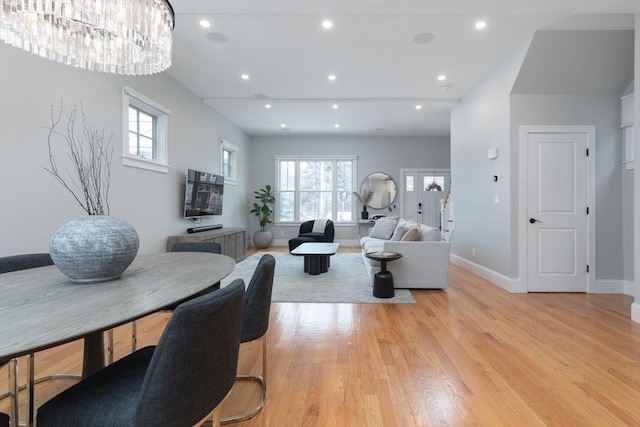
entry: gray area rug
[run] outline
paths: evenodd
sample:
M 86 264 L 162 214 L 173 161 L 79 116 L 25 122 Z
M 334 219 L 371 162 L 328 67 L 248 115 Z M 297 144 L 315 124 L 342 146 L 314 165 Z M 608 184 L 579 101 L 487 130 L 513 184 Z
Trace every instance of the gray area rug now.
M 356 253 L 339 253 L 331 257 L 329 272 L 313 276 L 303 272 L 303 257 L 292 255 L 287 252 L 269 252 L 276 260 L 272 301 L 277 302 L 320 303 L 416 303 L 410 291 L 406 289 L 396 289 L 394 298 L 377 298 L 372 295 L 372 290 L 361 255 Z M 265 253 L 257 253 L 238 263 L 234 271 L 220 283 L 223 287 L 236 278 L 241 278 L 248 284 L 260 258 Z

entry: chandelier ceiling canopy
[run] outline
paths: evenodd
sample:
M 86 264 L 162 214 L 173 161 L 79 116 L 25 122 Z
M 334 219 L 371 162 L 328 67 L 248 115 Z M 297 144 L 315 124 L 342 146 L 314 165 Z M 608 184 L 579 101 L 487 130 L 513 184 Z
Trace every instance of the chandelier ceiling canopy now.
M 171 66 L 172 31 L 175 24 L 175 15 L 171 4 L 166 0 L 0 0 L 0 38 L 10 45 L 52 60 L 84 69 L 126 75 L 146 75 L 162 72 Z

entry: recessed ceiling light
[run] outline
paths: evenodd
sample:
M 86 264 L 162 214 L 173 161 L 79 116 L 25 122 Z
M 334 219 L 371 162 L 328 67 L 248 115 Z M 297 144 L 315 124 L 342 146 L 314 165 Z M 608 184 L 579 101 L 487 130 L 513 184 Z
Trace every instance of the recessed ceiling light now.
M 286 128 L 286 124 L 285 123 L 281 123 L 283 124 L 280 124 L 281 129 L 282 128 Z
M 425 33 L 420 33 L 415 35 L 412 40 L 414 44 L 422 45 L 430 43 L 434 40 L 435 36 L 431 33 L 423 32 Z
M 331 29 L 333 26 L 333 22 L 329 20 L 323 20 L 321 24 L 324 29 Z
M 200 25 L 200 26 L 204 28 L 209 28 L 211 25 L 210 21 L 204 19 L 199 21 Z
M 272 108 L 271 104 L 266 104 L 265 107 L 267 109 L 271 109 Z
M 246 80 L 250 79 L 249 78 L 249 75 L 247 74 L 242 74 L 241 77 L 241 79 Z
M 334 110 L 339 108 L 340 107 L 336 104 L 333 104 L 332 106 L 332 110 L 333 108 Z
M 447 79 L 446 75 L 442 74 L 441 74 L 437 76 L 438 81 L 443 81 Z
M 331 74 L 329 76 L 328 74 L 328 79 L 331 81 L 335 81 L 337 77 L 335 76 L 337 75 Z
M 422 109 L 422 105 L 419 104 L 415 106 L 416 111 L 417 110 L 421 110 Z
M 477 30 L 481 30 L 486 28 L 487 26 L 487 22 L 482 20 L 475 22 L 475 27 Z
M 338 124 L 337 122 L 335 125 L 334 123 L 334 128 L 339 128 L 340 126 L 339 122 Z
M 208 40 L 214 43 L 218 43 L 220 44 L 227 43 L 229 40 L 228 36 L 224 34 L 216 32 L 212 32 L 206 35 Z

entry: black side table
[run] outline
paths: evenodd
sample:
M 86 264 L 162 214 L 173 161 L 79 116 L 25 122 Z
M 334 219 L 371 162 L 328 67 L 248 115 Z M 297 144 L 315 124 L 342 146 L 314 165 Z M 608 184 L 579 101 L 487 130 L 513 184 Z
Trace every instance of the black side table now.
M 365 254 L 366 257 L 381 262 L 381 270 L 374 275 L 373 296 L 380 298 L 390 298 L 394 297 L 394 286 L 392 273 L 386 270 L 386 264 L 388 262 L 402 258 L 402 254 L 395 252 L 376 252 Z

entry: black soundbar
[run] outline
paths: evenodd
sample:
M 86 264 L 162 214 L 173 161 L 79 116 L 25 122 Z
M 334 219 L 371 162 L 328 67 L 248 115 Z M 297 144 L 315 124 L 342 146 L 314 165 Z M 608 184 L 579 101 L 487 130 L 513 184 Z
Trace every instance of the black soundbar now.
M 219 229 L 223 228 L 223 224 L 213 224 L 215 225 L 202 226 L 189 228 L 187 229 L 187 233 L 192 234 L 194 233 L 207 231 Z

